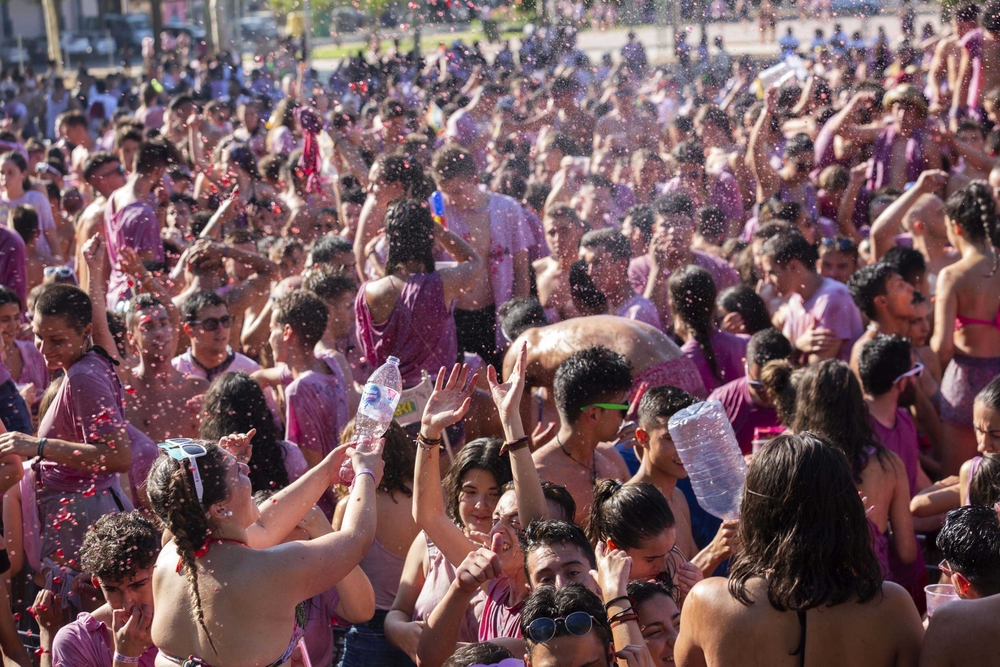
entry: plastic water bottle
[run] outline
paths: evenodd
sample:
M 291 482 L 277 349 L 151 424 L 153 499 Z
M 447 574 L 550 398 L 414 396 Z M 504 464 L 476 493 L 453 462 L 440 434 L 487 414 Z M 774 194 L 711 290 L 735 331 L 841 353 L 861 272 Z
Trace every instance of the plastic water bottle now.
M 384 434 L 394 417 L 394 413 L 401 397 L 402 385 L 398 358 L 390 356 L 386 362 L 372 373 L 364 388 L 355 422 L 355 427 L 352 441 L 358 451 L 369 452 L 375 449 L 377 440 Z M 340 471 L 340 479 L 343 484 L 348 485 L 354 480 L 354 471 L 350 459 L 345 459 Z
M 445 204 L 443 194 L 439 191 L 435 190 L 430 197 L 432 217 L 435 223 L 447 228 L 447 223 L 445 217 Z
M 699 504 L 708 512 L 724 520 L 738 519 L 747 469 L 725 410 L 719 401 L 705 401 L 691 406 L 676 413 L 668 422 L 668 429 L 690 479 Z

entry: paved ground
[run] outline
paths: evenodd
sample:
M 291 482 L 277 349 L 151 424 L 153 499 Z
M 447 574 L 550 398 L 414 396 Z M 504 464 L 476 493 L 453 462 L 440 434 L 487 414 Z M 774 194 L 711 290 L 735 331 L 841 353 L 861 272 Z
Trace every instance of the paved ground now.
M 900 22 L 894 10 L 888 10 L 886 14 L 865 18 L 854 16 L 832 16 L 827 19 L 808 17 L 804 20 L 797 19 L 779 20 L 777 31 L 779 39 L 790 26 L 801 43 L 808 44 L 817 28 L 823 29 L 826 35 L 832 34 L 834 23 L 841 23 L 844 31 L 849 35 L 859 29 L 866 38 L 875 36 L 879 26 L 884 27 L 891 39 L 899 34 Z M 733 23 L 711 24 L 708 29 L 710 42 L 717 35 L 722 35 L 728 50 L 734 54 L 746 53 L 763 56 L 778 54 L 777 43 L 761 44 L 756 22 Z M 579 33 L 578 44 L 594 61 L 607 52 L 618 53 L 627 40 L 627 28 L 605 31 L 588 30 Z M 652 62 L 668 61 L 672 56 L 672 41 L 669 28 L 660 29 L 652 25 L 635 28 L 638 37 L 644 44 Z M 918 31 L 925 22 L 933 23 L 936 30 L 941 26 L 938 15 L 925 8 L 917 20 Z M 339 60 L 333 59 L 314 59 L 313 64 L 320 72 L 332 70 Z M 688 26 L 690 43 L 697 44 L 700 33 L 697 26 Z M 492 44 L 487 51 L 493 53 L 499 48 Z M 403 40 L 403 47 L 408 48 L 408 40 Z M 513 44 L 515 49 L 518 41 L 515 37 Z M 358 47 L 364 46 L 359 42 Z

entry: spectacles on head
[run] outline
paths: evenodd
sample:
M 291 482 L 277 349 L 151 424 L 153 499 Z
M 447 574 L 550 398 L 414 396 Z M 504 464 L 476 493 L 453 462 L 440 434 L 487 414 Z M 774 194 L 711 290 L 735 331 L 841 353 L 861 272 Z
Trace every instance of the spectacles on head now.
M 838 251 L 843 252 L 852 252 L 857 250 L 857 246 L 853 240 L 848 238 L 824 237 L 820 241 L 821 245 L 826 248 L 834 248 Z
M 937 565 L 937 569 L 946 576 L 951 577 L 956 573 L 951 567 L 946 558 Z
M 194 482 L 196 493 L 199 503 L 203 501 L 204 488 L 197 462 L 197 458 L 207 455 L 207 449 L 202 445 L 187 438 L 174 438 L 158 444 L 157 447 L 165 452 L 172 458 L 181 462 L 187 462 L 191 471 Z
M 616 403 L 594 403 L 581 407 L 580 411 L 583 412 L 592 407 L 596 407 L 607 410 L 617 410 L 621 412 L 624 417 L 628 413 L 630 406 L 626 404 Z
M 530 623 L 527 628 L 527 635 L 535 643 L 546 643 L 556 636 L 560 623 L 568 634 L 579 637 L 587 635 L 591 631 L 593 624 L 593 617 L 585 611 L 576 611 L 564 617 L 554 618 L 537 618 Z
M 765 384 L 758 380 L 754 380 L 750 379 L 749 363 L 748 359 L 745 363 L 745 374 L 747 378 L 747 385 L 757 391 L 762 391 L 766 389 Z
M 234 317 L 228 314 L 218 318 L 212 317 L 201 320 L 193 320 L 188 323 L 193 326 L 197 326 L 205 332 L 212 332 L 218 330 L 220 326 L 226 329 L 231 328 L 234 321 Z
M 924 369 L 924 365 L 918 362 L 914 364 L 913 368 L 897 377 L 893 382 L 894 384 L 900 381 L 909 377 L 920 377 Z

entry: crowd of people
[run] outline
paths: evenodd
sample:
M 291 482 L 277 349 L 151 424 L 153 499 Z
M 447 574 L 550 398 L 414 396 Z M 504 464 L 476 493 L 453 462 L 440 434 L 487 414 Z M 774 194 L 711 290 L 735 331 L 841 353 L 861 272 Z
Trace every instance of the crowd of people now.
M 1 83 L 0 175 L 0 484 L 3 532 L 0 649 L 6 664 L 64 667 L 299 667 L 582 667 L 696 665 L 998 665 L 1000 649 L 992 629 L 1000 600 L 1000 0 L 951 9 L 949 28 L 920 42 L 782 44 L 795 59 L 776 86 L 755 76 L 773 63 L 707 52 L 656 68 L 633 36 L 620 54 L 592 63 L 568 31 L 546 27 L 492 57 L 456 41 L 430 54 L 372 51 L 346 59 L 327 80 L 297 61 L 291 44 L 245 69 L 227 56 L 175 51 L 147 58 L 135 77 L 78 75 L 71 90 L 56 75 L 8 74 Z M 667 425 L 676 414 L 706 399 L 721 403 L 748 467 L 739 519 L 722 520 L 702 509 Z M 393 421 L 378 441 L 355 441 L 355 419 L 368 377 L 385 363 L 398 363 L 403 388 Z M 926 619 L 925 585 L 950 583 L 956 598 Z

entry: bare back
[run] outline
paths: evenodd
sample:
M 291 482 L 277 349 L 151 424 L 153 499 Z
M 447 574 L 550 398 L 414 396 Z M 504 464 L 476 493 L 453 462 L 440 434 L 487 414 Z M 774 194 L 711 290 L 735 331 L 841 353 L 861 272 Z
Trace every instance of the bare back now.
M 962 257 L 959 261 L 943 269 L 944 280 L 939 273 L 939 283 L 945 288 L 938 298 L 954 299 L 955 317 L 976 320 L 989 324 L 971 324 L 955 328 L 953 335 L 955 352 L 974 357 L 1000 357 L 1000 329 L 991 324 L 997 322 L 1000 299 L 1000 269 L 994 273 L 994 257 L 977 253 Z
M 848 602 L 831 607 L 820 607 L 806 612 L 804 655 L 793 655 L 800 645 L 803 629 L 795 612 L 780 612 L 769 604 L 763 579 L 751 579 L 746 587 L 754 603 L 746 607 L 729 594 L 727 579 L 709 578 L 697 584 L 690 592 L 682 611 L 681 632 L 675 652 L 676 663 L 684 667 L 707 665 L 723 667 L 912 667 L 917 664 L 922 636 L 920 618 L 908 594 L 898 585 L 884 582 L 881 595 L 866 603 Z

